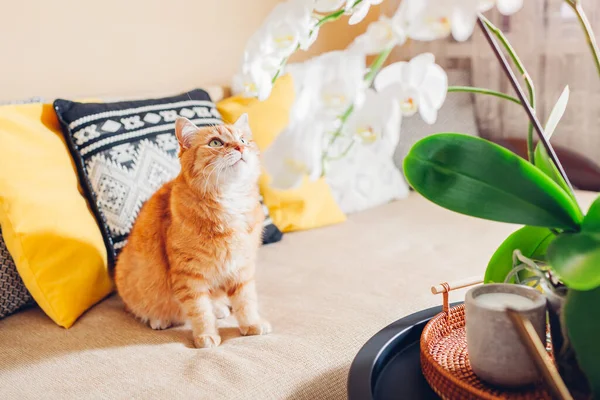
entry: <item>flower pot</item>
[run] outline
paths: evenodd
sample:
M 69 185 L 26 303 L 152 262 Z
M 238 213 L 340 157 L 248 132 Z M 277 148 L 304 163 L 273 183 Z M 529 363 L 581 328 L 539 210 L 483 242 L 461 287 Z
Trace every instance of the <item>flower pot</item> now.
M 565 341 L 561 321 L 561 311 L 566 298 L 566 293 L 563 295 L 559 295 L 552 290 L 544 283 L 542 283 L 543 292 L 547 299 L 548 305 L 548 312 L 552 345 L 555 353 L 555 355 L 561 352 Z
M 566 291 L 562 294 L 558 294 L 551 290 L 546 284 L 542 283 L 541 285 L 548 302 L 548 312 L 552 344 L 556 363 L 559 372 L 573 397 L 578 400 L 590 399 L 591 395 L 591 391 L 584 374 L 579 367 L 576 359 L 574 350 L 570 345 L 566 329 L 563 324 L 562 313 L 562 309 L 566 299 Z

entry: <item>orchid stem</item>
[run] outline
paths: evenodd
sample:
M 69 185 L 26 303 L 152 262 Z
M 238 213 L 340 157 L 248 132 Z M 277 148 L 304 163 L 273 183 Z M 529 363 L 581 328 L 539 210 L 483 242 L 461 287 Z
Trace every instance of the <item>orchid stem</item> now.
M 521 101 L 516 98 L 501 92 L 496 91 L 488 89 L 476 87 L 460 86 L 448 86 L 448 93 L 457 92 L 464 92 L 494 96 L 500 98 L 510 101 L 519 105 L 521 105 Z
M 576 14 L 584 31 L 587 41 L 592 53 L 599 74 L 600 76 L 600 51 L 591 25 L 584 11 L 580 0 L 566 0 L 567 4 L 571 7 Z
M 280 67 L 277 71 L 275 75 L 272 79 L 271 83 L 274 84 L 278 78 L 280 74 L 283 69 L 283 68 L 287 62 L 288 58 L 285 58 L 282 62 L 281 66 Z
M 319 19 L 315 26 L 315 27 L 319 27 L 328 22 L 332 22 L 335 21 L 340 18 L 344 14 L 344 10 L 343 9 L 335 12 L 331 14 L 327 15 L 322 18 Z
M 327 146 L 323 153 L 321 161 L 322 163 L 322 176 L 325 176 L 326 166 L 326 162 L 331 159 L 329 157 L 329 152 L 331 148 L 339 136 L 341 136 L 344 125 L 347 120 L 352 113 L 354 109 L 354 105 L 350 105 L 345 111 L 340 118 L 340 125 L 336 131 L 332 134 Z
M 380 53 L 372 63 L 369 68 L 369 70 L 365 77 L 366 86 L 370 86 L 373 82 L 377 74 L 381 69 L 384 64 L 391 53 L 394 47 L 389 47 L 391 48 L 385 50 Z
M 529 95 L 529 103 L 532 109 L 535 110 L 536 104 L 535 88 L 532 80 L 530 76 L 516 52 L 506 37 L 499 28 L 498 28 L 484 16 L 480 14 L 479 16 L 481 19 L 487 26 L 493 34 L 497 37 L 504 47 L 521 75 L 522 75 L 527 87 Z M 527 145 L 528 159 L 532 164 L 534 161 L 533 130 L 533 125 L 530 121 L 528 128 Z

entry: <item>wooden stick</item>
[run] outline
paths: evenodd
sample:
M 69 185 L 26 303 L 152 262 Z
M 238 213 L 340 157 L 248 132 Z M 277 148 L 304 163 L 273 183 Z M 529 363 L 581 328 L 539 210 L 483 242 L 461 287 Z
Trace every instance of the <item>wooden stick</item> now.
M 483 281 L 480 276 L 475 276 L 468 278 L 464 279 L 455 281 L 456 282 L 448 283 L 444 282 L 444 283 L 437 285 L 431 287 L 432 294 L 436 294 L 445 293 L 452 290 L 460 289 L 466 287 L 472 286 L 483 283 Z
M 541 125 L 534 111 L 529 104 L 523 90 L 518 82 L 516 77 L 509 65 L 504 54 L 496 42 L 493 38 L 491 33 L 484 20 L 478 16 L 478 23 L 485 37 L 504 71 L 523 106 L 538 136 L 539 141 L 544 147 L 557 168 L 560 174 L 569 188 L 573 193 L 573 188 L 554 150 L 549 141 L 545 136 Z
M 567 388 L 551 360 L 544 346 L 540 340 L 533 326 L 530 321 L 522 316 L 518 311 L 509 308 L 506 310 L 519 336 L 533 360 L 536 367 L 542 376 L 545 382 L 552 393 L 554 398 L 561 400 L 574 400 Z

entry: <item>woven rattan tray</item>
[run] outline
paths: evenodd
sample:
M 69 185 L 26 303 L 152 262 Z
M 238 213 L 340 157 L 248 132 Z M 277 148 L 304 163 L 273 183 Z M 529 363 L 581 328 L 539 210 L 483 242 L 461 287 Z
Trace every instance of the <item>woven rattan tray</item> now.
M 518 400 L 541 399 L 548 399 L 552 398 L 542 385 L 516 390 L 507 390 L 491 386 L 478 379 L 471 368 L 467 348 L 465 322 L 465 311 L 464 304 L 449 309 L 448 302 L 448 295 L 444 292 L 444 304 L 443 311 L 428 322 L 422 333 L 420 343 L 420 353 L 422 373 L 433 390 L 443 399 L 453 400 L 468 399 L 514 399 Z

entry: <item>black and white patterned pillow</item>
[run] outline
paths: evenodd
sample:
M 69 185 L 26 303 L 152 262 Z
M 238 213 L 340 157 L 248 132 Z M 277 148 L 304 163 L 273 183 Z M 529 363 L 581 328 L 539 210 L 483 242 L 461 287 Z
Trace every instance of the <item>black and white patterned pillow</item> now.
M 5 317 L 14 313 L 26 305 L 33 304 L 33 300 L 17 271 L 14 261 L 5 244 L 0 227 L 0 319 Z M 6 101 L 0 102 L 0 106 L 7 105 L 39 103 L 45 100 L 40 97 L 32 97 L 30 98 Z
M 33 303 L 32 297 L 26 288 L 20 276 L 17 271 L 15 264 L 5 244 L 1 231 L 0 232 L 0 319 L 12 314 L 27 305 Z
M 80 103 L 59 99 L 54 102 L 54 107 L 59 119 L 73 158 L 77 166 L 79 177 L 87 198 L 99 224 L 108 250 L 109 264 L 113 266 L 117 255 L 126 243 L 127 237 L 143 203 L 163 184 L 172 179 L 179 173 L 180 165 L 177 157 L 179 146 L 174 133 L 174 122 L 178 116 L 186 117 L 198 126 L 205 126 L 223 123 L 215 105 L 205 91 L 198 89 L 180 95 L 168 98 L 110 103 Z M 281 238 L 281 234 L 271 222 L 266 228 L 263 243 L 275 242 Z

